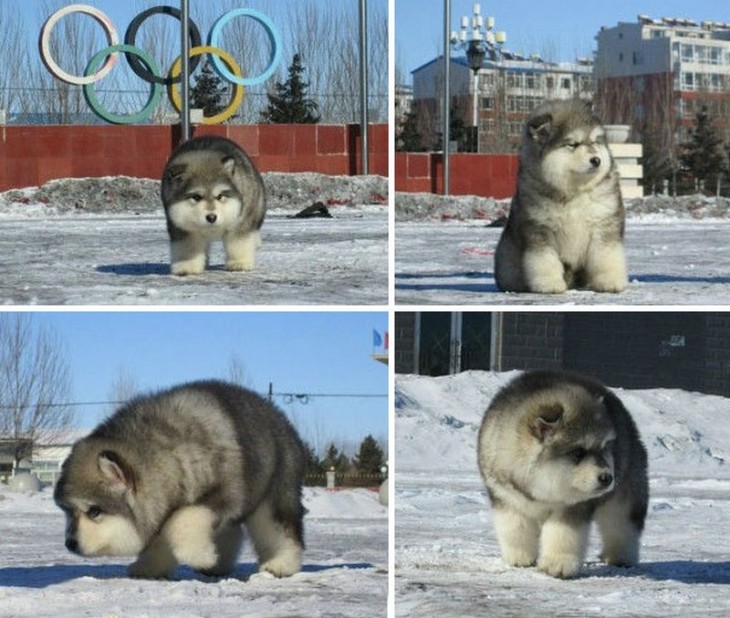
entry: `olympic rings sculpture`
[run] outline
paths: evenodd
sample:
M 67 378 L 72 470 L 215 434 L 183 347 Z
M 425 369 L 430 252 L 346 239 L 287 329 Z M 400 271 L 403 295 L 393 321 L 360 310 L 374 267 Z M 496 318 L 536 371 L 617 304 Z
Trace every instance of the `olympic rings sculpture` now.
M 166 14 L 181 20 L 181 10 L 170 6 L 156 6 L 142 11 L 133 18 L 127 29 L 122 44 L 115 26 L 106 14 L 92 6 L 83 4 L 70 4 L 53 13 L 42 26 L 39 39 L 39 50 L 42 61 L 50 73 L 63 82 L 82 86 L 86 101 L 95 114 L 108 122 L 116 124 L 134 124 L 146 122 L 162 97 L 163 86 L 167 87 L 169 99 L 179 113 L 181 106 L 181 97 L 174 84 L 180 84 L 182 59 L 181 55 L 174 61 L 167 76 L 162 74 L 152 58 L 135 44 L 138 31 L 143 21 L 156 14 Z M 233 116 L 243 100 L 245 91 L 243 87 L 261 84 L 271 77 L 281 60 L 281 40 L 278 31 L 267 16 L 255 10 L 242 8 L 229 11 L 218 18 L 211 28 L 207 40 L 207 45 L 203 45 L 199 29 L 190 19 L 188 33 L 191 45 L 190 54 L 190 72 L 194 71 L 204 54 L 211 58 L 214 70 L 220 77 L 234 86 L 233 95 L 227 108 L 218 114 L 203 119 L 203 124 L 214 124 L 223 122 Z M 62 18 L 73 13 L 82 13 L 90 16 L 102 26 L 109 45 L 92 56 L 82 76 L 72 75 L 62 69 L 52 56 L 50 42 L 53 29 Z M 236 17 L 248 17 L 259 23 L 265 30 L 271 45 L 271 52 L 268 65 L 259 75 L 244 77 L 235 59 L 219 47 L 222 29 Z M 103 108 L 94 89 L 94 84 L 109 74 L 116 64 L 119 53 L 123 53 L 133 72 L 151 86 L 148 101 L 138 113 L 124 115 L 115 114 Z

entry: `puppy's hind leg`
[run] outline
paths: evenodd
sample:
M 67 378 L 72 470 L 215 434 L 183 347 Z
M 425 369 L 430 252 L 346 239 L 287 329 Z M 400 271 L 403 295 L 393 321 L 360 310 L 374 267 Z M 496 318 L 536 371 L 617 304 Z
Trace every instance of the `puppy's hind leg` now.
M 303 546 L 301 535 L 301 521 L 282 521 L 280 517 L 276 517 L 269 501 L 265 499 L 245 522 L 259 559 L 259 569 L 269 572 L 278 577 L 284 577 L 292 575 L 301 569 Z
M 217 562 L 212 568 L 203 570 L 204 574 L 211 576 L 219 577 L 228 575 L 234 571 L 243 541 L 244 533 L 241 525 L 223 525 L 215 532 L 214 542 L 216 546 L 218 555 Z
M 607 502 L 596 511 L 595 517 L 603 542 L 603 549 L 601 555 L 601 559 L 608 564 L 627 567 L 637 564 L 639 560 L 641 530 L 639 525 L 630 519 L 629 505 L 614 499 Z

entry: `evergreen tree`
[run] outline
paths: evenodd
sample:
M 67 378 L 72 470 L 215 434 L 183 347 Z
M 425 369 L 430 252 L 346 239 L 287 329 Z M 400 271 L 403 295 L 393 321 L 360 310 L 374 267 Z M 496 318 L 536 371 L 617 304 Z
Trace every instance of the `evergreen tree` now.
M 355 458 L 355 466 L 361 474 L 379 474 L 384 463 L 384 454 L 382 449 L 377 443 L 372 435 L 367 435 L 361 443 L 359 451 Z
M 305 442 L 305 457 L 306 455 L 305 472 L 306 476 L 316 477 L 324 474 L 325 470 L 324 462 L 319 459 L 313 447 L 309 444 Z
M 275 84 L 273 93 L 267 93 L 268 105 L 261 115 L 263 121 L 267 123 L 280 123 L 284 124 L 305 123 L 318 123 L 320 119 L 317 102 L 307 96 L 308 82 L 303 81 L 304 68 L 301 61 L 301 57 L 298 53 L 294 55 L 292 64 L 288 67 L 288 79 L 283 83 L 279 82 Z
M 714 179 L 718 180 L 725 167 L 725 160 L 721 149 L 722 139 L 717 130 L 713 125 L 713 120 L 710 116 L 707 107 L 703 106 L 701 110 L 696 114 L 695 124 L 691 141 L 683 145 L 682 163 L 700 183 L 700 189 L 704 189 L 707 181 Z
M 328 470 L 333 467 L 337 472 L 347 472 L 350 466 L 350 462 L 345 454 L 340 452 L 332 442 L 328 448 L 327 453 L 323 462 L 325 470 Z
M 658 129 L 645 125 L 642 132 L 643 160 L 643 176 L 642 183 L 645 195 L 659 194 L 664 190 L 665 181 L 671 178 L 676 171 L 676 156 L 672 149 L 662 148 L 659 134 L 662 129 Z
M 399 137 L 397 150 L 405 152 L 421 152 L 425 150 L 422 138 L 418 129 L 418 113 L 414 108 L 406 114 Z
M 213 69 L 211 63 L 206 61 L 203 66 L 201 72 L 196 77 L 195 82 L 190 91 L 190 104 L 191 108 L 203 109 L 204 116 L 208 117 L 216 115 L 220 113 L 225 109 L 227 105 L 222 99 L 228 94 L 228 90 L 223 81 Z

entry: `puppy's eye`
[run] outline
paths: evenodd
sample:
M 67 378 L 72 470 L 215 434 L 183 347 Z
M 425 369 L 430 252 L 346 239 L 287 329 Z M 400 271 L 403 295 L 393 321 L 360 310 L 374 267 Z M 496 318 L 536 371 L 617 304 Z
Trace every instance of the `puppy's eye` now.
M 577 464 L 579 463 L 586 457 L 587 453 L 586 449 L 582 448 L 577 448 L 569 452 L 569 456 L 574 463 Z
M 220 202 L 222 202 L 226 200 L 228 196 L 224 193 L 222 193 L 217 196 L 216 195 L 216 200 Z
M 194 193 L 189 195 L 188 194 L 188 198 L 191 202 L 196 203 L 200 202 L 203 198 L 200 194 Z
M 569 142 L 564 145 L 570 150 L 573 151 L 577 149 L 580 145 L 578 142 Z
M 101 508 L 97 506 L 92 506 L 87 510 L 86 514 L 89 519 L 94 520 L 98 519 L 102 514 L 103 513 Z

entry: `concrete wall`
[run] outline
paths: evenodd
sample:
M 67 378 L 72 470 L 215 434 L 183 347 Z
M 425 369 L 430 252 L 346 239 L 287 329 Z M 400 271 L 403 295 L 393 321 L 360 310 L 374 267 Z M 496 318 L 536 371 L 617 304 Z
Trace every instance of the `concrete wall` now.
M 136 177 L 160 178 L 167 157 L 179 139 L 179 127 L 166 125 L 132 126 L 101 125 L 96 126 L 0 126 L 0 190 L 40 185 L 55 178 L 124 175 Z M 214 134 L 228 137 L 239 143 L 248 153 L 261 171 L 300 172 L 316 172 L 335 175 L 354 175 L 360 172 L 360 125 L 231 125 L 213 127 L 201 126 L 196 128 L 195 135 Z M 388 126 L 384 125 L 369 125 L 369 173 L 384 176 L 388 175 Z

